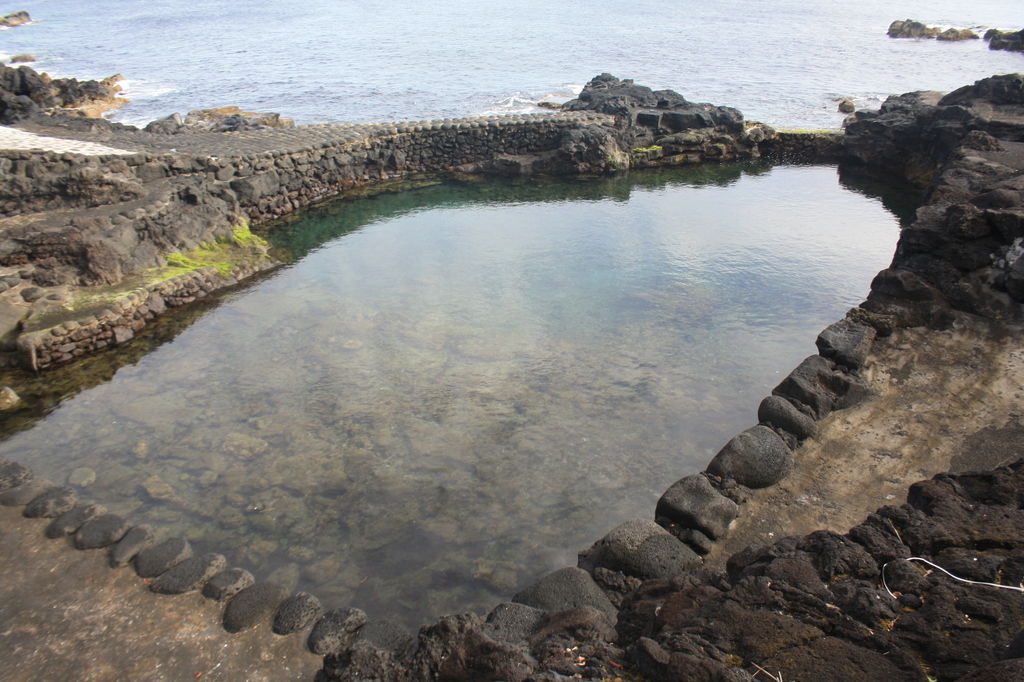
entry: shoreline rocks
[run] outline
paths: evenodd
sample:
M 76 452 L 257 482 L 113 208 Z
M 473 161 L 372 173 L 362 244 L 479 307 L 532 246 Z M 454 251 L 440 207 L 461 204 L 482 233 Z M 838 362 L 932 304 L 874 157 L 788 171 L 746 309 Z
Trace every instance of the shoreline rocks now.
M 0 19 L 0 26 L 13 27 L 23 25 L 31 22 L 32 20 L 28 12 L 23 10 L 3 15 Z
M 27 66 L 12 67 L 0 64 L 0 124 L 8 125 L 37 116 L 45 112 L 69 114 L 97 118 L 107 111 L 124 105 L 128 100 L 118 96 L 122 88 L 117 84 L 124 78 L 118 74 L 99 81 L 92 80 L 80 81 L 74 78 L 51 79 L 46 73 L 39 73 Z
M 989 43 L 989 49 L 1024 52 L 1024 29 L 1017 31 L 1004 31 L 996 29 L 989 29 L 984 35 L 984 40 Z
M 912 19 L 893 21 L 888 28 L 887 34 L 890 38 L 935 39 L 943 41 L 958 41 L 976 39 L 981 38 L 973 30 L 965 28 L 948 28 L 944 30 L 939 27 L 933 27 Z

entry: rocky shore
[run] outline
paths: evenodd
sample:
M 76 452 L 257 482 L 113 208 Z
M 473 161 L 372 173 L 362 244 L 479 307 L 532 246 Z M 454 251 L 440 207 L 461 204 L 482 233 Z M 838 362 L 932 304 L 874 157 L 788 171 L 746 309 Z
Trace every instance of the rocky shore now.
M 227 566 L 219 555 L 193 556 L 184 538 L 153 545 L 152 532 L 78 501 L 75 489 L 32 483 L 29 471 L 12 462 L 0 465 L 2 494 L 29 516 L 54 518 L 52 529 L 81 547 L 110 548 L 112 561 L 130 562 L 155 591 L 205 592 L 225 601 L 224 627 L 233 632 L 273 618 L 276 632 L 303 632 L 311 650 L 326 657 L 319 679 L 450 680 L 672 679 L 747 680 L 766 673 L 786 679 L 953 679 L 1020 672 L 1020 592 L 952 579 L 932 564 L 968 580 L 1013 587 L 1022 581 L 1024 465 L 1019 459 L 1019 412 L 994 408 L 975 439 L 938 458 L 927 441 L 914 452 L 881 453 L 851 444 L 851 468 L 877 456 L 908 461 L 890 491 L 958 463 L 989 471 L 941 476 L 911 487 L 905 506 L 881 508 L 844 535 L 845 528 L 879 506 L 869 491 L 826 520 L 833 529 L 748 548 L 747 543 L 796 529 L 765 510 L 811 487 L 806 473 L 828 457 L 813 450 L 843 430 L 845 416 L 881 404 L 885 387 L 924 363 L 895 366 L 910 343 L 952 356 L 974 343 L 975 355 L 962 361 L 982 376 L 1020 376 L 1019 339 L 1024 308 L 1024 75 L 996 76 L 948 94 L 915 93 L 889 98 L 878 112 L 857 112 L 843 136 L 786 134 L 743 119 L 737 110 L 693 102 L 602 74 L 558 115 L 301 128 L 248 127 L 228 132 L 155 132 L 70 117 L 29 117 L 18 125 L 23 132 L 103 145 L 120 153 L 93 155 L 21 151 L 0 153 L 0 263 L 5 267 L 6 347 L 10 360 L 39 370 L 125 341 L 169 305 L 185 303 L 275 263 L 250 228 L 348 191 L 433 173 L 576 174 L 755 157 L 846 163 L 915 181 L 925 193 L 915 221 L 903 231 L 892 265 L 875 277 L 868 300 L 819 335 L 818 348 L 761 403 L 756 424 L 728 442 L 702 473 L 684 477 L 666 491 L 649 518 L 626 521 L 580 555 L 579 563 L 545 576 L 484 617 L 452 615 L 410 637 L 353 609 L 324 610 L 312 595 L 291 595 Z M 1003 405 L 1019 399 L 1021 386 L 1011 378 Z M 990 356 L 997 345 L 1006 361 L 991 370 Z M 845 441 L 858 439 L 847 421 Z

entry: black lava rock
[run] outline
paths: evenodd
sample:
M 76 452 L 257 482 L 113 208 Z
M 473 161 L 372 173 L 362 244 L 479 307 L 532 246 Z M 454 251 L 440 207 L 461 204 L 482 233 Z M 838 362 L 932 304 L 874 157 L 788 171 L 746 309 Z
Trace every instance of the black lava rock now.
M 857 368 L 862 366 L 872 346 L 876 333 L 875 328 L 846 319 L 834 323 L 821 332 L 817 338 L 816 343 L 821 355 L 832 360 L 838 364 L 852 368 Z
M 78 501 L 78 495 L 72 488 L 65 486 L 48 489 L 32 500 L 24 509 L 23 516 L 30 518 L 55 518 L 75 507 Z
M 309 636 L 307 643 L 309 650 L 319 655 L 337 655 L 343 652 L 366 622 L 366 615 L 362 610 L 351 608 L 343 608 L 329 610 L 315 624 Z
M 131 527 L 125 519 L 115 514 L 104 514 L 83 524 L 75 534 L 74 542 L 77 549 L 96 549 L 113 545 L 122 539 Z
M 276 634 L 285 635 L 304 630 L 312 625 L 323 613 L 322 605 L 316 597 L 306 592 L 299 592 L 284 601 L 278 609 L 273 622 L 272 629 Z
M 106 507 L 95 504 L 79 505 L 56 518 L 44 531 L 47 538 L 57 538 L 66 536 L 75 532 L 85 523 L 106 512 Z
M 239 568 L 231 568 L 216 575 L 204 586 L 202 593 L 205 597 L 219 601 L 229 599 L 255 583 L 255 578 L 249 571 Z
M 738 504 L 719 493 L 705 476 L 697 474 L 682 478 L 671 486 L 658 501 L 656 515 L 665 517 L 685 528 L 694 528 L 714 539 L 725 537 L 729 526 L 738 514 Z
M 793 454 L 780 436 L 766 426 L 757 425 L 739 434 L 728 442 L 710 463 L 707 469 L 709 473 L 726 478 L 732 478 L 742 485 L 754 488 L 761 488 L 773 485 L 788 475 L 793 465 Z
M 788 400 L 779 396 L 773 395 L 765 398 L 759 406 L 757 416 L 759 421 L 792 434 L 801 440 L 814 436 L 817 432 L 817 424 L 811 417 L 803 413 Z
M 53 483 L 44 479 L 30 480 L 15 487 L 9 489 L 0 494 L 0 505 L 7 506 L 24 506 L 48 489 L 55 487 Z
M 223 625 L 225 630 L 231 633 L 239 632 L 255 625 L 261 620 L 269 618 L 276 610 L 285 597 L 285 590 L 278 585 L 271 583 L 258 583 L 242 590 L 229 602 L 224 612 Z
M 32 473 L 29 468 L 17 462 L 4 461 L 0 466 L 0 491 L 5 491 L 20 485 L 28 481 L 32 478 Z
M 211 553 L 202 556 L 187 559 L 177 564 L 157 577 L 150 585 L 151 591 L 163 594 L 180 594 L 198 589 L 205 585 L 211 578 L 224 570 L 227 565 L 227 560 L 222 554 Z
M 141 577 L 146 578 L 155 577 L 163 573 L 179 563 L 192 556 L 192 548 L 185 538 L 170 538 L 158 544 L 140 551 L 135 558 L 135 566 L 137 574 Z
M 488 614 L 485 624 L 481 627 L 490 637 L 496 640 L 511 643 L 527 640 L 544 618 L 544 611 L 527 605 L 510 602 L 503 602 L 496 607 Z M 364 631 L 363 637 L 367 636 Z
M 587 571 L 574 567 L 567 567 L 547 574 L 531 586 L 513 596 L 513 601 L 548 611 L 555 612 L 582 606 L 593 606 L 614 620 L 616 609 Z
M 130 528 L 111 550 L 109 556 L 109 562 L 112 567 L 119 567 L 127 565 L 138 553 L 152 545 L 155 540 L 155 532 L 151 526 L 144 524 Z

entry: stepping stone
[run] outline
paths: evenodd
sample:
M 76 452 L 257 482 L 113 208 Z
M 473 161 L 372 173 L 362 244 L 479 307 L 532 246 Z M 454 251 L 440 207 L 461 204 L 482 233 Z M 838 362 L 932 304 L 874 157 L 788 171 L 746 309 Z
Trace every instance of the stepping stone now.
M 273 622 L 272 629 L 275 634 L 285 635 L 304 630 L 312 625 L 323 613 L 322 605 L 316 597 L 306 592 L 299 592 L 284 601 L 278 609 Z
M 78 501 L 78 495 L 72 488 L 64 486 L 49 489 L 36 497 L 25 508 L 22 515 L 28 518 L 55 518 L 75 507 Z
M 141 577 L 149 578 L 158 576 L 184 560 L 192 557 L 192 548 L 185 538 L 170 538 L 158 544 L 140 551 L 135 558 L 136 573 Z
M 119 542 L 129 531 L 132 526 L 122 517 L 115 514 L 104 514 L 87 522 L 76 532 L 74 541 L 77 549 L 96 549 L 106 547 Z
M 109 555 L 109 562 L 112 567 L 119 567 L 127 565 L 138 553 L 152 545 L 155 540 L 155 532 L 151 526 L 144 524 L 131 528 L 112 548 Z
M 276 610 L 285 597 L 285 592 L 283 588 L 273 583 L 258 583 L 242 590 L 229 602 L 225 610 L 223 621 L 224 628 L 227 632 L 236 633 L 253 626 L 262 620 L 270 617 Z
M 255 578 L 249 571 L 239 568 L 232 568 L 215 575 L 204 587 L 202 593 L 205 597 L 219 601 L 229 599 L 244 589 L 255 584 Z
M 106 507 L 95 504 L 79 505 L 56 518 L 45 530 L 46 537 L 53 539 L 66 536 L 76 532 L 82 525 L 106 512 Z
M 319 655 L 337 655 L 342 653 L 349 645 L 366 622 L 366 615 L 362 610 L 351 608 L 342 608 L 329 610 L 317 621 L 306 643 L 310 651 Z
M 0 466 L 0 491 L 4 491 L 18 486 L 28 481 L 32 478 L 32 471 L 27 467 L 17 462 L 4 461 Z
M 15 487 L 9 489 L 0 494 L 0 505 L 7 506 L 24 506 L 48 489 L 55 487 L 53 483 L 44 479 L 38 480 L 30 480 Z
M 226 558 L 220 554 L 212 553 L 197 557 L 190 558 L 179 563 L 157 577 L 150 585 L 151 591 L 163 594 L 180 594 L 198 589 L 205 585 L 211 578 L 224 570 L 228 564 Z

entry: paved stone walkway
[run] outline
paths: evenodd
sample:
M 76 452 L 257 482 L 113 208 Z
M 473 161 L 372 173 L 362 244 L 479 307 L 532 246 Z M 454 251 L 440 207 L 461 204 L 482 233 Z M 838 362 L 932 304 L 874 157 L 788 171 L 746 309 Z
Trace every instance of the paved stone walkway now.
M 267 128 L 229 132 L 195 132 L 167 135 L 150 133 L 132 128 L 108 129 L 90 126 L 88 119 L 44 125 L 32 120 L 21 122 L 18 129 L 0 127 L 0 149 L 24 149 L 41 148 L 62 151 L 97 150 L 79 152 L 97 154 L 113 153 L 120 154 L 140 152 L 159 153 L 176 152 L 229 158 L 250 155 L 281 154 L 364 142 L 370 138 L 432 130 L 468 130 L 482 128 L 498 129 L 543 124 L 569 127 L 587 123 L 613 124 L 614 117 L 592 112 L 546 112 L 503 116 L 375 123 L 310 125 L 293 128 Z
M 135 153 L 134 152 L 107 146 L 92 142 L 46 136 L 0 125 L 0 149 L 9 150 L 37 150 L 50 151 L 62 153 L 67 152 L 85 155 L 122 155 Z

